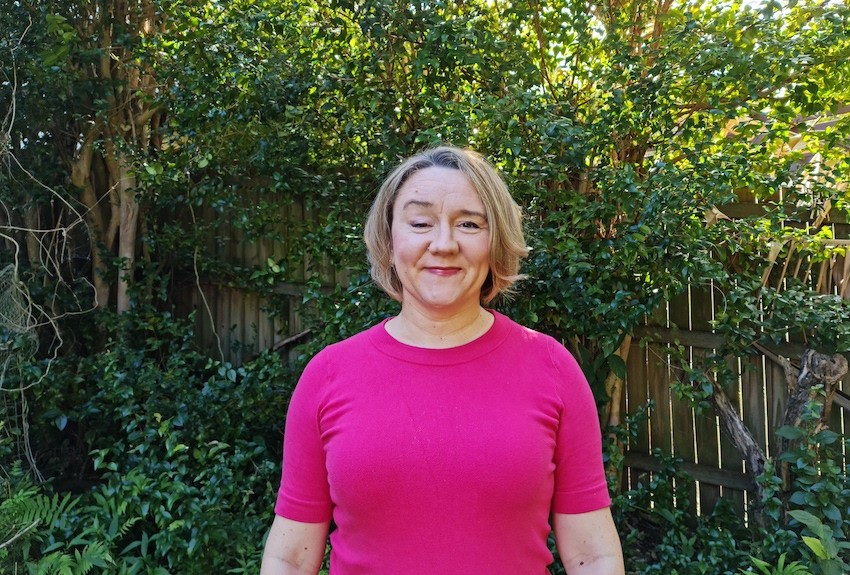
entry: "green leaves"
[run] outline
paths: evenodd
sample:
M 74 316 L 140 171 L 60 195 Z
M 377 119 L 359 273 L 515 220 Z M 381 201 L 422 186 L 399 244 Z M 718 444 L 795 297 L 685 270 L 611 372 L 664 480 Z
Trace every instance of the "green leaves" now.
M 765 561 L 759 559 L 755 557 L 751 557 L 753 564 L 759 571 L 762 575 L 812 575 L 808 568 L 803 564 L 797 561 L 787 562 L 787 553 L 782 553 L 779 558 L 775 566 Z M 744 574 L 753 572 L 749 570 L 746 571 L 742 569 L 738 572 Z
M 293 374 L 269 353 L 246 365 L 210 359 L 196 350 L 192 332 L 172 316 L 190 306 L 175 300 L 199 280 L 263 296 L 263 312 L 289 318 L 294 299 L 277 292 L 297 286 L 315 337 L 304 355 L 398 311 L 368 280 L 361 225 L 380 180 L 398 160 L 428 145 L 447 142 L 479 148 L 498 166 L 525 212 L 528 241 L 533 248 L 516 299 L 498 304 L 517 319 L 568 342 L 597 388 L 610 372 L 623 379 L 627 367 L 616 352 L 625 335 L 650 321 L 665 302 L 691 288 L 709 287 L 719 305 L 712 329 L 725 343 L 705 365 L 688 365 L 678 392 L 703 406 L 716 386 L 735 379 L 724 357 L 748 354 L 754 345 L 799 338 L 822 351 L 850 351 L 850 307 L 837 296 L 819 292 L 820 266 L 844 255 L 829 236 L 834 214 L 848 212 L 850 117 L 831 117 L 848 99 L 848 9 L 840 3 L 768 3 L 762 10 L 726 2 L 527 3 L 435 2 L 414 6 L 397 0 L 334 1 L 244 0 L 229 2 L 160 1 L 156 31 L 135 36 L 125 23 L 101 29 L 86 14 L 109 14 L 109 3 L 6 2 L 0 18 L 3 77 L 18 79 L 10 148 L 30 176 L 14 167 L 0 173 L 0 212 L 44 222 L 65 222 L 64 199 L 76 206 L 69 161 L 80 156 L 78 136 L 112 113 L 150 105 L 169 112 L 154 123 L 117 122 L 116 133 L 148 133 L 145 145 L 120 147 L 134 176 L 144 222 L 144 264 L 135 269 L 141 283 L 128 324 L 76 315 L 61 321 L 68 357 L 51 366 L 40 395 L 42 435 L 61 438 L 63 453 L 78 455 L 45 466 L 63 479 L 89 469 L 97 486 L 84 513 L 111 535 L 109 551 L 128 573 L 185 572 L 253 571 L 257 552 L 244 550 L 241 564 L 227 546 L 263 529 L 256 513 L 234 522 L 225 510 L 260 509 L 273 480 L 277 426 Z M 19 264 L 41 306 L 66 310 L 92 298 L 87 284 L 97 243 L 79 225 L 69 235 L 42 238 Z M 824 523 L 843 521 L 841 491 L 819 478 L 837 474 L 807 448 L 786 458 L 802 481 L 789 502 L 815 509 Z M 673 530 L 660 554 L 676 569 L 719 570 L 726 553 L 741 561 L 741 550 L 702 548 L 702 539 Z M 86 174 L 101 193 L 86 215 L 110 214 L 104 138 L 90 149 L 102 161 Z M 153 83 L 135 90 L 125 107 L 109 103 L 127 95 L 125 83 L 86 74 L 102 70 L 140 72 Z M 87 560 L 82 545 L 59 551 L 56 569 L 96 563 L 97 548 Z M 55 270 L 37 272 L 43 246 L 62 245 Z M 704 523 L 705 541 L 734 542 L 730 534 Z M 26 247 L 29 237 L 4 219 L 0 230 Z M 821 431 L 815 439 L 822 451 L 841 442 L 833 432 Z M 100 67 L 107 30 L 117 54 Z M 805 441 L 796 428 L 783 428 L 780 438 Z M 0 84 L 0 102 L 11 102 L 11 84 Z M 705 212 L 725 214 L 706 223 Z M 679 559 L 677 546 L 694 553 Z
M 791 510 L 789 515 L 804 525 L 814 536 L 803 535 L 802 540 L 813 555 L 818 572 L 824 575 L 842 575 L 850 565 L 845 559 L 850 548 L 850 542 L 844 540 L 844 534 L 840 533 L 841 539 L 837 539 L 833 530 L 823 524 L 820 519 L 807 511 L 799 510 Z

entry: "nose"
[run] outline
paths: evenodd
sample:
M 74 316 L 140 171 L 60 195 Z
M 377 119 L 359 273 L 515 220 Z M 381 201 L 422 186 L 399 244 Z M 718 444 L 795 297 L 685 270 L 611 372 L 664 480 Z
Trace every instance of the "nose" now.
M 452 253 L 456 252 L 458 248 L 458 244 L 454 236 L 454 228 L 450 225 L 440 225 L 435 228 L 435 235 L 430 243 L 428 248 L 430 253 L 434 254 L 447 253 Z

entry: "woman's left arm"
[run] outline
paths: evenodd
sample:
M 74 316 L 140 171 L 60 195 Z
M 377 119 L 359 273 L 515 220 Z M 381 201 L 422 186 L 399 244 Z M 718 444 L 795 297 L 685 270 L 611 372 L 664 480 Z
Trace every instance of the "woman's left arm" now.
M 553 527 L 559 554 L 568 575 L 624 575 L 625 571 L 620 540 L 608 507 L 586 513 L 570 514 L 554 513 L 553 518 Z

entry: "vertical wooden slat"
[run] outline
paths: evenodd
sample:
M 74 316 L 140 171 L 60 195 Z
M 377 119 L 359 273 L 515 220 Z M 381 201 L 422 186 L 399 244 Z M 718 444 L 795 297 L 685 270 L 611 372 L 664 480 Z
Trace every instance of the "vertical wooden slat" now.
M 766 383 L 767 379 L 770 375 L 766 367 L 763 357 L 754 357 L 741 359 L 741 394 L 743 421 L 764 453 L 768 454 Z M 745 498 L 745 506 L 747 494 L 742 494 Z
M 650 448 L 658 448 L 665 454 L 672 453 L 670 402 L 670 389 L 668 377 L 668 369 L 666 361 L 666 346 L 651 343 L 648 347 L 647 378 L 647 386 L 650 399 L 654 401 L 655 405 L 650 412 L 649 422 L 650 432 Z M 670 500 L 667 504 L 673 504 Z
M 623 413 L 635 414 L 643 407 L 647 405 L 649 398 L 646 369 L 647 363 L 647 349 L 638 342 L 632 342 L 627 365 L 627 386 L 626 391 L 627 411 Z M 648 453 L 650 445 L 648 421 L 637 422 L 637 436 L 629 446 L 629 450 L 641 453 Z
M 741 382 L 742 386 L 741 391 L 742 401 L 743 421 L 763 451 L 767 454 L 767 412 L 765 392 L 767 378 L 772 376 L 771 372 L 766 373 L 763 366 L 763 358 L 759 356 L 742 360 Z
M 774 362 L 769 362 L 766 370 L 768 374 L 765 387 L 768 423 L 768 428 L 767 439 L 770 456 L 778 455 L 778 439 L 775 432 L 782 426 L 787 398 L 787 386 L 784 369 Z
M 850 413 L 846 410 L 840 409 L 838 414 L 839 418 L 839 422 L 836 426 L 835 431 L 839 433 L 846 438 L 850 432 Z M 843 456 L 838 463 L 844 470 L 850 468 L 850 448 L 845 441 L 845 443 L 838 448 Z M 845 379 L 844 388 L 847 389 L 848 383 Z
M 695 414 L 695 427 L 697 450 L 697 463 L 703 466 L 719 468 L 720 462 L 718 439 L 718 419 L 711 407 L 706 407 Z M 711 513 L 721 495 L 720 487 L 704 482 L 699 483 L 699 506 L 701 514 Z M 694 357 L 698 358 L 707 352 L 696 348 L 693 352 Z
M 633 340 L 629 353 L 627 365 L 626 390 L 625 397 L 627 403 L 624 414 L 636 414 L 640 408 L 646 406 L 649 400 L 646 369 L 647 363 L 646 348 Z M 627 452 L 640 453 L 649 453 L 650 449 L 649 428 L 648 420 L 635 422 L 637 436 L 630 440 L 626 448 Z M 625 469 L 623 489 L 636 488 L 638 471 Z
M 258 302 L 257 319 L 257 342 L 258 351 L 272 348 L 275 342 L 273 323 L 268 313 L 262 311 L 262 308 L 269 303 L 263 300 Z M 260 237 L 257 242 L 255 259 L 252 263 L 252 267 L 259 269 L 265 269 L 267 261 L 271 254 L 271 240 L 266 237 Z
M 288 275 L 293 282 L 297 282 L 304 278 L 299 278 L 295 271 L 300 265 L 296 260 L 295 247 L 292 242 L 293 235 L 292 230 L 301 224 L 301 210 L 300 203 L 293 202 L 282 205 L 280 209 L 281 213 L 281 218 L 286 224 L 281 231 L 283 236 L 283 241 L 278 243 L 274 246 L 276 259 L 281 258 L 286 262 L 288 269 Z
M 690 400 L 681 399 L 671 389 L 671 431 L 674 455 L 689 463 L 696 462 L 693 411 Z M 690 328 L 691 320 L 691 305 L 689 292 L 685 291 L 670 302 L 670 308 L 669 317 L 671 326 L 685 331 Z M 697 487 L 694 483 L 689 486 L 688 493 L 688 498 L 691 511 L 696 512 L 697 506 Z M 679 378 L 679 372 L 670 370 L 669 374 L 671 383 Z
M 694 423 L 695 441 L 697 448 L 696 463 L 709 467 L 719 467 L 718 422 L 716 415 L 711 407 L 707 407 L 694 413 Z M 714 307 L 712 285 L 691 287 L 691 327 L 694 331 L 711 332 L 711 323 L 714 318 Z M 720 487 L 701 481 L 698 486 L 699 496 L 699 509 L 702 514 L 710 513 L 721 496 Z M 692 361 L 696 364 L 707 354 L 714 350 L 698 349 L 691 349 Z
M 221 286 L 208 286 L 201 282 L 201 287 L 204 291 L 201 301 L 201 313 L 208 317 L 208 328 L 206 340 L 208 353 L 217 359 L 221 359 L 219 350 L 221 333 L 220 326 L 220 303 L 222 299 L 222 291 Z M 223 239 L 227 230 L 222 227 L 224 223 L 212 207 L 206 207 L 205 217 L 211 221 L 219 223 L 218 231 L 215 236 L 211 235 L 208 240 L 208 254 L 213 254 L 215 258 L 220 260 L 225 257 Z M 203 302 L 206 297 L 206 304 Z
M 222 351 L 226 358 L 230 357 L 232 331 L 230 330 L 231 320 L 230 293 L 230 288 L 226 287 L 222 287 L 218 300 L 218 324 L 217 329 Z M 233 255 L 233 228 L 230 220 L 223 218 L 224 222 L 222 240 L 223 240 L 222 251 L 222 255 L 223 261 L 232 261 Z
M 243 360 L 243 347 L 246 341 L 245 334 L 247 328 L 245 319 L 245 298 L 240 291 L 231 286 L 229 293 L 229 299 L 230 321 L 228 329 L 232 334 L 231 347 L 228 353 L 233 363 L 241 364 Z M 245 249 L 244 232 L 237 224 L 233 224 L 232 231 L 232 256 L 231 262 L 244 267 L 245 257 Z

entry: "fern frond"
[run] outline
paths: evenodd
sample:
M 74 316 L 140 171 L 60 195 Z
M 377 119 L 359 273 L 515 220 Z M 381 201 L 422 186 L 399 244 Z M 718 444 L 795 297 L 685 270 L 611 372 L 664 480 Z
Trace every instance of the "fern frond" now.
M 56 551 L 41 558 L 36 565 L 36 575 L 74 575 L 72 567 L 74 562 L 69 555 Z
M 66 493 L 62 498 L 58 493 L 50 496 L 40 494 L 22 501 L 21 506 L 21 520 L 27 524 L 37 521 L 43 526 L 48 529 L 58 528 L 64 526 L 71 512 L 79 502 L 79 498 Z
M 82 551 L 75 549 L 75 575 L 86 575 L 92 568 L 97 567 L 105 570 L 109 565 L 114 564 L 114 561 L 106 546 L 103 542 L 95 542 L 84 547 Z

